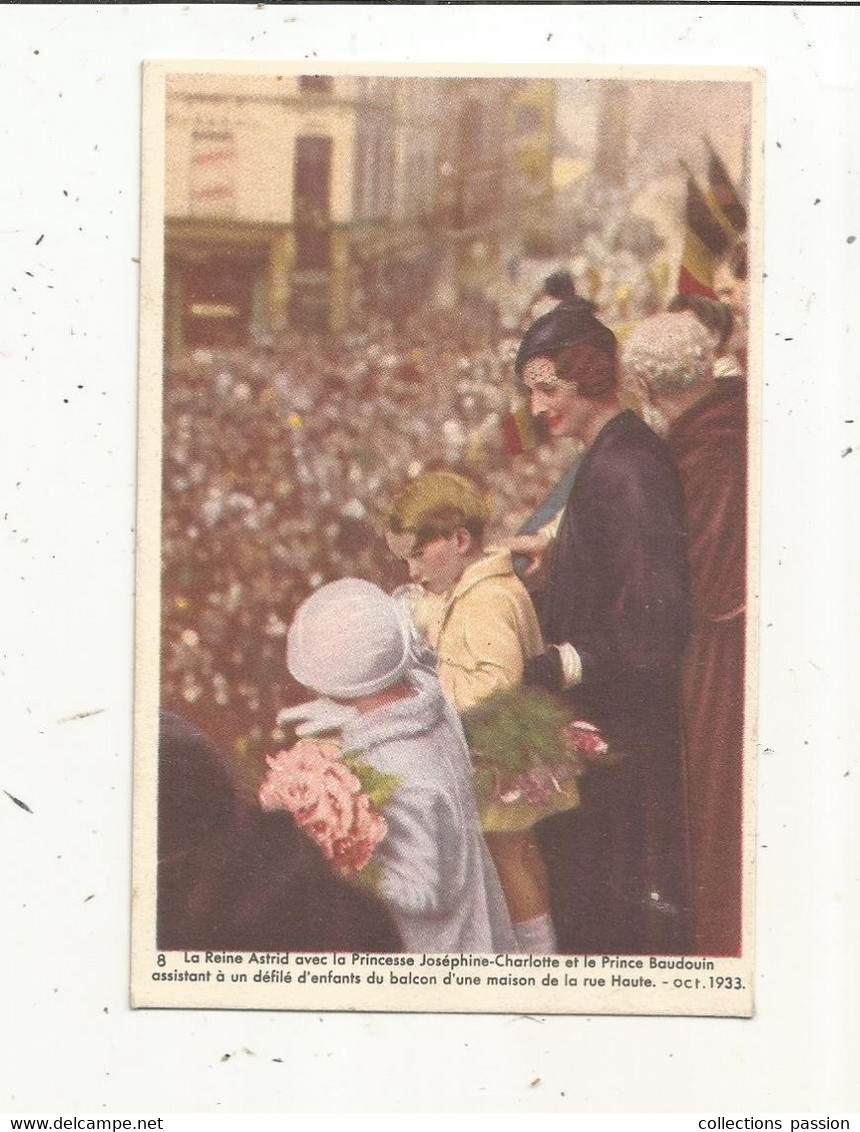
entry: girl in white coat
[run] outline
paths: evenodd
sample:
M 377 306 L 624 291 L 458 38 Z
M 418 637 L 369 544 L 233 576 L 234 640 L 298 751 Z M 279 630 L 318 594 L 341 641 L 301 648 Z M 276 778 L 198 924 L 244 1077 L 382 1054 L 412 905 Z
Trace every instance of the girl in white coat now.
M 379 894 L 396 922 L 406 950 L 421 952 L 515 952 L 517 945 L 497 875 L 481 836 L 469 754 L 458 716 L 442 692 L 436 677 L 414 666 L 406 627 L 396 602 L 376 586 L 357 579 L 344 579 L 321 588 L 299 608 L 288 636 L 288 665 L 293 676 L 308 688 L 353 708 L 342 729 L 344 749 L 358 751 L 374 768 L 401 780 L 384 812 L 390 830 L 374 855 L 382 867 Z

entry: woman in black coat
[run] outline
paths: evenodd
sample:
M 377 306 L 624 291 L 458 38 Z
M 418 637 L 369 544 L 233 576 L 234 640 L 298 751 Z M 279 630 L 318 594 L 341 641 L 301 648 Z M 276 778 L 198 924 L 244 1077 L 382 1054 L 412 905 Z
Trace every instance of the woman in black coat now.
M 554 921 L 561 949 L 566 952 L 640 954 L 686 951 L 686 864 L 678 713 L 680 664 L 688 632 L 689 592 L 683 499 L 677 471 L 665 444 L 633 413 L 623 409 L 619 400 L 615 337 L 594 317 L 590 304 L 573 299 L 536 321 L 524 336 L 515 366 L 530 393 L 534 414 L 544 416 L 551 436 L 578 436 L 586 448 L 551 550 L 540 605 L 541 625 L 549 650 L 528 665 L 527 682 L 563 693 L 576 715 L 598 726 L 613 751 L 624 757 L 617 765 L 590 769 L 581 782 L 581 808 L 547 820 L 539 829 L 550 877 Z

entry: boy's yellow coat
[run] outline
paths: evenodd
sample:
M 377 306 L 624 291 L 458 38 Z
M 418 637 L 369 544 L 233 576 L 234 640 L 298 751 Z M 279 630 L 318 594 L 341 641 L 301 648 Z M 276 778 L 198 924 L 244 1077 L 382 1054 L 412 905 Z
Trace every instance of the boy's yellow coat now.
M 421 615 L 427 635 L 438 656 L 437 670 L 443 688 L 461 714 L 496 692 L 514 687 L 522 683 L 524 663 L 544 650 L 537 618 L 527 591 L 513 570 L 510 551 L 491 553 L 465 569 L 454 588 L 440 599 L 429 596 Z
M 526 661 L 543 651 L 544 647 L 538 621 L 528 592 L 514 572 L 509 550 L 489 554 L 466 569 L 453 589 L 441 598 L 427 594 L 415 617 L 437 654 L 437 671 L 442 687 L 461 715 L 495 693 L 521 685 Z M 482 828 L 486 833 L 519 832 L 530 828 L 541 818 L 579 805 L 579 795 L 576 779 L 565 780 L 549 804 L 533 804 L 523 799 L 508 803 L 478 789 L 478 801 Z

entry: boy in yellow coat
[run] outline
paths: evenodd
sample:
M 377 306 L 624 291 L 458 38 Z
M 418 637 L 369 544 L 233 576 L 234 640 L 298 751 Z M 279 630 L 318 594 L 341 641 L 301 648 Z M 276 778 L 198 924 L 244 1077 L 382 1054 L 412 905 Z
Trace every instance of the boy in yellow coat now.
M 392 553 L 407 564 L 414 589 L 413 618 L 436 652 L 439 682 L 461 715 L 496 694 L 521 684 L 526 661 L 543 652 L 543 641 L 528 592 L 513 571 L 510 551 L 484 553 L 483 532 L 491 511 L 490 502 L 467 478 L 450 472 L 431 472 L 413 479 L 397 497 L 389 511 L 387 541 Z M 486 840 L 497 868 L 520 947 L 534 953 L 552 953 L 555 949 L 544 863 L 530 828 L 501 831 L 489 814 L 489 806 L 480 807 Z

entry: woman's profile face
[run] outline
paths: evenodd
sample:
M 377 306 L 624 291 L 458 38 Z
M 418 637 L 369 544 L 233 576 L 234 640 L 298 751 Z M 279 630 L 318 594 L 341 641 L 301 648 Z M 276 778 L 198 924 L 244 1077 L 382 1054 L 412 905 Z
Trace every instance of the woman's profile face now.
M 545 420 L 550 437 L 567 437 L 578 436 L 583 421 L 592 407 L 590 402 L 579 394 L 574 381 L 563 381 L 558 378 L 554 362 L 550 358 L 536 357 L 526 363 L 523 370 L 523 381 L 530 394 L 532 414 Z

